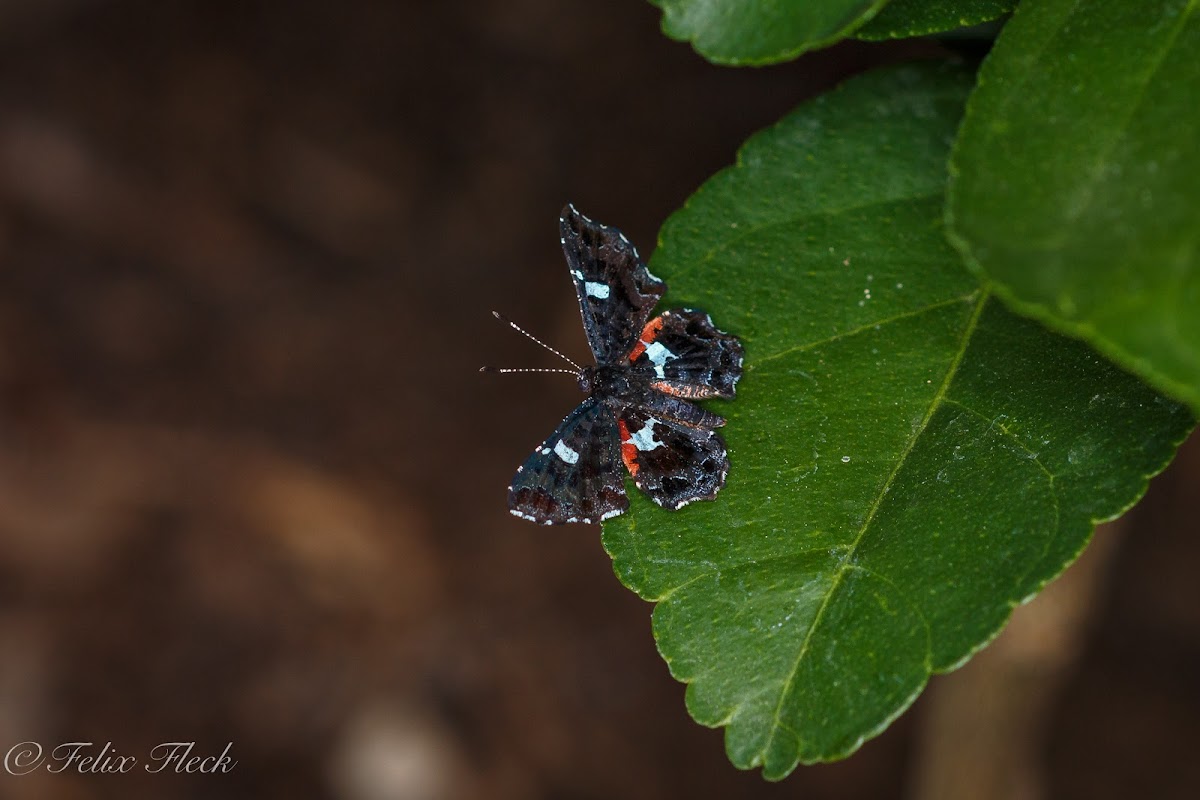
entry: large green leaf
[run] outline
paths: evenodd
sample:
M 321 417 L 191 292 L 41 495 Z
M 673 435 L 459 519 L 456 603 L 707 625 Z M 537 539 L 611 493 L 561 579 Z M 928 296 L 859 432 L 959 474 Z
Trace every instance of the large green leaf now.
M 1200 410 L 1200 30 L 1199 2 L 1184 0 L 1026 0 L 1009 22 L 984 66 L 953 157 L 949 210 L 954 240 L 973 266 L 994 281 L 998 292 L 1020 310 L 1087 341 L 1155 385 Z
M 699 53 L 714 63 L 735 65 L 772 63 L 791 59 L 806 51 L 832 44 L 871 17 L 888 0 L 649 0 L 663 11 L 662 26 L 664 33 L 677 40 L 690 41 Z
M 943 32 L 994 20 L 1013 10 L 1018 0 L 892 0 L 871 20 L 854 33 L 857 38 L 868 40 L 880 40 L 924 35 Z
M 732 464 L 728 484 L 716 500 L 671 512 L 657 508 L 630 486 L 631 512 L 604 524 L 604 541 L 620 580 L 654 603 L 653 632 L 674 676 L 688 683 L 687 708 L 703 725 L 726 726 L 727 754 L 740 768 L 762 766 L 766 778 L 781 779 L 798 763 L 843 758 L 911 703 L 932 672 L 953 669 L 998 632 L 1012 609 L 1065 567 L 1085 545 L 1095 521 L 1116 516 L 1142 494 L 1148 476 L 1162 468 L 1192 423 L 1188 412 L 1077 343 L 1009 312 L 980 286 L 942 236 L 945 161 L 972 79 L 954 68 L 931 66 L 868 74 L 799 109 L 746 143 L 736 165 L 711 178 L 666 224 L 650 267 L 670 283 L 669 304 L 702 307 L 746 344 L 746 371 L 734 403 L 719 403 Z

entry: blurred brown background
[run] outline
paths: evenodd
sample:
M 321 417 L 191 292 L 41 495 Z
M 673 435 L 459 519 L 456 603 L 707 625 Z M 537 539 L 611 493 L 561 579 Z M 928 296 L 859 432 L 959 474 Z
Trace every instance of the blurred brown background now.
M 508 516 L 503 489 L 516 466 L 578 397 L 563 376 L 481 377 L 479 365 L 545 366 L 547 355 L 496 325 L 488 312 L 497 307 L 577 357 L 587 353 L 557 241 L 556 214 L 566 200 L 623 229 L 649 254 L 658 224 L 752 132 L 848 74 L 940 50 L 934 43 L 849 44 L 771 70 L 718 70 L 658 33 L 658 13 L 642 0 L 478 0 L 452 3 L 229 0 L 0 0 L 0 750 L 22 742 L 103 741 L 142 759 L 156 742 L 195 739 L 199 755 L 215 755 L 230 741 L 239 766 L 227 775 L 0 775 L 0 798 L 573 798 L 766 797 L 844 798 L 1200 796 L 1200 584 L 1195 501 L 1200 449 L 1193 440 L 1132 514 L 975 663 L 933 684 L 915 708 L 846 763 L 804 768 L 777 786 L 728 765 L 719 733 L 693 725 L 649 635 L 649 607 L 617 584 L 594 527 L 546 529 Z

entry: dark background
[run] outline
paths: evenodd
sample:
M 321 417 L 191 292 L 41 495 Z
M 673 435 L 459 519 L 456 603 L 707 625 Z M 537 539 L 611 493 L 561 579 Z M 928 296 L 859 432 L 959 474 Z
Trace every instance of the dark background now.
M 1026 614 L 979 660 L 932 686 L 911 711 L 847 762 L 801 769 L 777 786 L 728 765 L 719 733 L 692 724 L 649 634 L 649 607 L 617 584 L 595 527 L 538 528 L 507 515 L 503 490 L 516 466 L 579 398 L 565 376 L 479 376 L 479 365 L 550 366 L 547 355 L 494 323 L 496 307 L 579 359 L 586 351 L 555 228 L 564 201 L 622 229 L 649 254 L 658 225 L 753 132 L 845 76 L 885 63 L 946 53 L 938 43 L 846 44 L 778 68 L 716 69 L 659 33 L 657 12 L 644 0 L 478 0 L 454 3 L 227 0 L 0 0 L 0 750 L 21 742 L 105 741 L 141 759 L 159 741 L 194 740 L 204 756 L 231 742 L 238 765 L 230 775 L 0 775 L 0 798 L 656 798 L 675 797 L 936 798 L 957 775 L 976 797 L 1192 797 L 1200 795 L 1200 615 L 1195 500 L 1200 450 L 1193 440 L 1135 511 L 1054 588 L 1076 612 Z

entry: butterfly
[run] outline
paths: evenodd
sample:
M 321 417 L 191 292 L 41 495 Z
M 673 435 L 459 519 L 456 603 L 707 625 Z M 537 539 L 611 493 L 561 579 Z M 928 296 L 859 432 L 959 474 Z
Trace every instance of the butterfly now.
M 669 309 L 651 320 L 653 310 L 666 290 L 666 284 L 650 273 L 625 235 L 615 228 L 595 223 L 568 204 L 560 215 L 560 238 L 576 291 L 586 337 L 596 363 L 584 369 L 513 324 L 509 324 L 578 368 L 571 371 L 587 396 L 519 468 L 508 490 L 508 506 L 513 515 L 542 524 L 601 522 L 629 508 L 623 475 L 627 469 L 637 487 L 659 506 L 676 510 L 696 500 L 712 500 L 725 483 L 730 465 L 725 443 L 715 429 L 725 425 L 726 419 L 690 401 L 711 398 L 733 399 L 742 370 L 744 350 L 738 339 L 717 329 L 707 313 L 691 309 Z

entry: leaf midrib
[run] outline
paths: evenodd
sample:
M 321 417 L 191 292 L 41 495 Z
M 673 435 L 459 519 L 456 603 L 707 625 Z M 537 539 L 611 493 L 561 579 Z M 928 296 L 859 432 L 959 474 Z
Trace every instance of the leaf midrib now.
M 1059 230 L 1059 235 L 1047 241 L 1058 245 L 1058 249 L 1068 240 L 1070 231 L 1074 230 L 1076 222 L 1096 204 L 1096 187 L 1111 162 L 1112 155 L 1120 143 L 1127 138 L 1130 126 L 1146 100 L 1147 88 L 1155 79 L 1168 55 L 1197 5 L 1197 0 L 1192 0 L 1181 11 L 1177 22 L 1159 50 L 1153 54 L 1147 69 L 1139 78 L 1135 101 L 1125 106 L 1126 114 L 1113 125 L 1111 138 L 1098 149 L 1095 161 L 1081 190 L 1087 201 L 1077 204 L 1066 204 L 1069 212 Z M 1078 12 L 1078 3 L 1061 27 L 1059 33 Z
M 1200 0 L 1191 0 L 1180 12 L 1179 17 L 1161 49 L 1153 54 L 1147 69 L 1139 79 L 1134 101 L 1125 105 L 1125 114 L 1108 129 L 1110 135 L 1097 150 L 1086 180 L 1081 182 L 1078 195 L 1086 199 L 1076 204 L 1064 204 L 1069 212 L 1051 234 L 1042 237 L 1024 236 L 1021 249 L 1047 253 L 1062 251 L 1069 240 L 1077 222 L 1094 206 L 1096 199 L 1096 187 L 1111 161 L 1112 154 L 1129 133 L 1129 127 L 1146 100 L 1146 90 L 1157 74 L 1179 35 L 1193 13 L 1200 5 Z M 1037 53 L 1026 59 L 1035 65 L 1044 58 L 1046 52 L 1059 42 L 1063 31 L 1079 13 L 1079 6 L 1084 0 L 1077 0 L 1066 14 L 1054 34 L 1047 36 Z M 1031 68 L 1000 104 L 1006 115 L 1023 95 L 1022 88 L 1040 79 L 1039 71 Z M 952 210 L 956 204 L 956 180 L 950 180 L 946 217 L 952 241 L 959 238 L 955 232 L 955 223 Z M 958 173 L 959 150 L 962 140 L 960 136 L 950 157 L 952 176 Z M 978 262 L 976 246 L 963 236 L 970 257 Z M 977 100 L 973 98 L 968 103 L 965 118 L 970 118 Z M 988 235 L 989 242 L 998 241 L 997 237 Z
M 785 552 L 770 557 L 714 569 L 705 569 L 672 586 L 652 596 L 646 594 L 645 588 L 651 584 L 649 573 L 649 562 L 642 558 L 638 549 L 637 520 L 631 517 L 628 521 L 630 527 L 628 540 L 634 552 L 634 560 L 643 566 L 642 589 L 636 591 L 649 601 L 656 604 L 666 601 L 673 595 L 693 583 L 716 574 L 752 564 L 757 566 L 777 560 L 795 558 L 815 551 L 829 552 L 829 547 Z M 756 369 L 761 364 L 790 354 L 809 350 L 878 328 L 885 325 L 979 297 L 979 303 L 986 299 L 987 293 L 977 288 L 967 294 L 957 296 L 883 319 L 871 322 L 831 336 L 755 360 L 747 369 Z M 842 550 L 851 548 L 856 542 L 836 545 L 833 549 Z
M 776 734 L 783 725 L 781 717 L 783 705 L 790 693 L 800 665 L 808 651 L 814 633 L 850 567 L 850 563 L 896 477 L 942 403 L 964 356 L 989 296 L 988 291 L 983 291 L 963 332 L 960 347 L 948 367 L 942 382 L 930 403 L 928 410 L 897 460 L 896 465 L 880 488 L 856 537 L 849 545 L 837 567 L 834 579 L 810 625 L 789 673 L 783 684 L 772 719 L 771 730 L 766 742 L 753 759 L 752 764 L 763 765 L 771 748 Z

